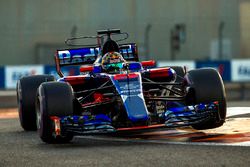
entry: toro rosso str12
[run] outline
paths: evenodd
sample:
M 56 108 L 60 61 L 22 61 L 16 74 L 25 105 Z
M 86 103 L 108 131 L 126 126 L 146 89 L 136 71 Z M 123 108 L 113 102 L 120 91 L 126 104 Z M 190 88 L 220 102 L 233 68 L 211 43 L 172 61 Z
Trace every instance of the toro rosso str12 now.
M 80 39 L 93 38 L 97 39 L 97 44 L 75 49 L 58 50 L 55 56 L 56 68 L 60 78 L 56 81 L 53 75 L 42 75 L 23 77 L 17 83 L 17 92 L 20 122 L 24 130 L 38 130 L 40 138 L 47 143 L 63 143 L 71 141 L 73 136 L 97 133 L 114 133 L 122 131 L 135 130 L 164 127 L 169 128 L 185 126 L 191 126 L 195 129 L 207 129 L 219 127 L 225 122 L 226 112 L 226 106 L 225 91 L 222 79 L 218 72 L 214 69 L 209 68 L 186 71 L 185 68 L 177 66 L 155 68 L 155 61 L 139 61 L 136 43 L 118 44 L 118 42 L 127 38 L 128 34 L 116 29 L 106 30 L 98 31 L 96 36 L 73 38 L 66 40 L 66 44 L 72 45 L 73 41 Z M 74 76 L 64 76 L 61 69 L 66 66 L 76 66 L 77 64 L 82 75 Z M 117 40 L 113 40 L 115 35 Z

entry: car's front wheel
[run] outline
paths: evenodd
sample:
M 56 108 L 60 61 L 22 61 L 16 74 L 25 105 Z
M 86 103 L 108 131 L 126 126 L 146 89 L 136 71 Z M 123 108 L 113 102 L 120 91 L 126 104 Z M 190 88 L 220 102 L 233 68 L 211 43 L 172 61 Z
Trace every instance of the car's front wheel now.
M 224 121 L 225 123 L 227 107 L 226 106 L 226 97 L 224 85 L 222 79 L 220 75 L 215 69 L 209 68 L 205 68 L 203 69 L 198 69 L 189 71 L 185 77 L 185 82 L 186 80 L 188 90 L 188 94 L 186 100 L 188 105 L 198 104 L 203 103 L 205 104 L 217 101 L 218 103 L 218 113 L 216 118 L 213 117 L 208 120 L 205 122 L 203 122 L 193 125 L 193 128 L 200 130 L 207 129 L 215 128 L 223 125 Z
M 48 82 L 40 85 L 38 89 L 37 105 L 36 109 L 37 115 L 37 123 L 38 131 L 39 135 L 42 140 L 43 141 L 47 143 L 66 143 L 72 140 L 74 136 L 70 133 L 65 133 L 62 135 L 56 135 L 55 132 L 55 126 L 52 117 L 60 117 L 73 115 L 73 94 L 71 86 L 69 84 L 60 82 Z

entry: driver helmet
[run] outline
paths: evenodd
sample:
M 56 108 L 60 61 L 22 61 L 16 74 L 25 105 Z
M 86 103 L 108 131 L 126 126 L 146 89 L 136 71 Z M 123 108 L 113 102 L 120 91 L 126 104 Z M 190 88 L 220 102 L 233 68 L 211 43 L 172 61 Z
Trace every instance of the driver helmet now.
M 102 68 L 108 72 L 114 72 L 118 71 L 123 68 L 123 63 L 124 65 L 125 61 L 121 54 L 117 52 L 109 52 L 105 54 L 102 59 Z

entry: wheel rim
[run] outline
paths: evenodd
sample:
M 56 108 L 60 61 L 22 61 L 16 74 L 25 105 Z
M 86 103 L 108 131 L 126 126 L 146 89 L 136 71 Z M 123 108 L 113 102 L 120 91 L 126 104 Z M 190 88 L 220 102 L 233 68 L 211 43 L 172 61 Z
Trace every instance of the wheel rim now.
M 37 98 L 36 109 L 36 121 L 37 129 L 39 130 L 40 129 L 41 119 L 40 103 L 39 97 Z
M 19 115 L 20 121 L 21 119 L 22 120 L 22 91 L 21 93 L 20 80 L 17 84 L 17 100 Z M 21 122 L 22 125 L 22 121 Z

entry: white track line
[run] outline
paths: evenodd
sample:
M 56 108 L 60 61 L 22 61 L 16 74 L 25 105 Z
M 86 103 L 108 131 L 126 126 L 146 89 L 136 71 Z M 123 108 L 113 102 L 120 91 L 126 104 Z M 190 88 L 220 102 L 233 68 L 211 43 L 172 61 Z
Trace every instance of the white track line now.
M 246 114 L 250 114 L 250 107 L 228 107 L 227 110 L 227 117 L 235 116 L 240 115 Z

